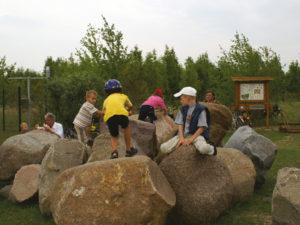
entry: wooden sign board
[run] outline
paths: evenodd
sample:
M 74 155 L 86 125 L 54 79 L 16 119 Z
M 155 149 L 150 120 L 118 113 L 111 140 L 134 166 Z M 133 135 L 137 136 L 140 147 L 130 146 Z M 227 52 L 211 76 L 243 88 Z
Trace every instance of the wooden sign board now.
M 235 110 L 239 110 L 241 106 L 242 106 L 249 110 L 256 109 L 264 109 L 266 112 L 266 125 L 268 128 L 269 124 L 270 105 L 269 98 L 269 81 L 274 80 L 270 77 L 257 77 L 253 76 L 249 77 L 235 76 L 231 78 L 233 79 L 235 86 L 235 107 L 234 105 Z

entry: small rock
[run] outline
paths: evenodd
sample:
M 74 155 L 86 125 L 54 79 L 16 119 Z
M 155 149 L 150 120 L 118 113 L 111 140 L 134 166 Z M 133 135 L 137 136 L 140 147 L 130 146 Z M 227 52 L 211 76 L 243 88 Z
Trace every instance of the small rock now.
M 16 173 L 10 193 L 11 198 L 16 200 L 18 202 L 23 202 L 33 197 L 38 191 L 38 181 L 41 168 L 39 164 L 31 164 L 33 165 L 28 165 L 24 166 Z

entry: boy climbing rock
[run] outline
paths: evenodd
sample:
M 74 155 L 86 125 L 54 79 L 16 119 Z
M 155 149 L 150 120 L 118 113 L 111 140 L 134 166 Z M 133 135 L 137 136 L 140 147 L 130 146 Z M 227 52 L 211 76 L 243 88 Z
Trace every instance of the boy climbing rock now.
M 81 107 L 73 122 L 77 135 L 79 141 L 86 143 L 89 141 L 89 128 L 91 128 L 93 115 L 102 116 L 102 112 L 95 107 L 95 106 L 97 99 L 97 92 L 94 90 L 90 90 L 86 92 L 86 96 L 85 97 L 86 101 Z
M 112 150 L 111 159 L 118 158 L 118 147 L 119 125 L 124 131 L 124 136 L 126 147 L 126 157 L 130 157 L 134 155 L 139 151 L 132 146 L 131 139 L 131 132 L 129 124 L 129 119 L 128 117 L 132 108 L 132 104 L 127 95 L 122 93 L 122 87 L 120 81 L 113 79 L 111 79 L 106 82 L 105 87 L 105 91 L 108 95 L 103 104 L 104 120 L 107 124 L 111 137 L 111 142 Z
M 208 143 L 209 137 L 210 114 L 207 108 L 201 104 L 197 103 L 196 98 L 197 92 L 195 88 L 189 87 L 185 87 L 179 92 L 173 95 L 175 96 L 173 97 L 180 98 L 181 107 L 176 117 L 175 122 L 178 126 L 179 130 L 177 135 L 168 141 L 161 145 L 161 152 L 167 154 L 173 151 L 177 148 L 182 145 L 189 145 L 193 144 L 197 150 L 200 154 L 215 155 L 218 153 L 216 147 Z

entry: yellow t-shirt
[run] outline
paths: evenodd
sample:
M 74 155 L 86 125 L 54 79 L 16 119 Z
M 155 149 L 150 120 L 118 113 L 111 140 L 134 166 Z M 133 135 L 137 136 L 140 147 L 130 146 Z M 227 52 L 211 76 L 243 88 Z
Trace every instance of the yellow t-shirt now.
M 104 121 L 107 122 L 107 120 L 113 116 L 118 115 L 123 115 L 128 116 L 129 114 L 128 110 L 125 108 L 129 108 L 132 107 L 132 104 L 127 95 L 119 93 L 112 93 L 114 94 L 110 94 L 105 100 L 103 104 L 104 117 Z

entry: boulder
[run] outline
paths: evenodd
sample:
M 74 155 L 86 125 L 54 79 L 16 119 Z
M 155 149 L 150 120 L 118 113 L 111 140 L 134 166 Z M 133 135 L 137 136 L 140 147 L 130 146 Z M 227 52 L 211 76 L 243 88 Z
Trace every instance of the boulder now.
M 242 202 L 248 200 L 252 195 L 254 191 L 255 180 L 256 178 L 256 173 L 255 168 L 251 160 L 244 154 L 238 150 L 229 148 L 218 148 L 218 158 L 225 163 L 228 168 L 232 178 L 234 191 L 233 194 L 233 202 Z
M 42 162 L 41 166 L 41 170 L 39 182 L 39 207 L 42 214 L 51 214 L 50 207 L 50 198 L 53 186 L 57 176 L 65 170 L 69 168 L 77 166 L 83 164 L 86 153 L 86 146 L 77 140 L 61 139 L 52 145 L 46 155 Z
M 145 122 L 130 118 L 131 133 L 133 146 L 138 149 L 138 155 L 146 155 L 152 158 L 156 155 L 155 136 L 155 127 L 152 123 Z M 108 131 L 102 130 L 102 132 L 99 136 L 95 138 L 91 154 L 87 162 L 101 161 L 100 160 L 110 159 L 112 149 L 111 148 L 111 137 Z M 125 157 L 126 147 L 123 132 L 120 132 L 119 139 L 119 145 L 118 149 L 119 153 L 119 157 Z
M 23 202 L 29 199 L 30 199 L 38 193 L 38 183 L 39 175 L 41 170 L 41 166 L 38 164 L 31 164 L 33 165 L 28 165 L 24 166 L 19 170 L 17 172 L 14 179 L 12 187 L 10 193 L 10 198 L 15 200 L 17 202 Z
M 210 141 L 214 143 L 215 145 L 220 146 L 222 145 L 222 141 L 227 131 L 231 128 L 232 124 L 232 114 L 229 108 L 224 105 L 220 104 L 212 103 L 202 103 L 201 101 L 201 104 L 205 105 L 208 109 L 210 113 L 211 118 L 210 135 Z
M 284 168 L 279 170 L 277 178 L 277 182 L 274 189 L 273 193 L 272 204 L 272 219 L 274 225 L 300 225 L 300 168 Z
M 262 186 L 265 182 L 266 177 L 266 173 L 271 167 L 275 158 L 277 150 L 277 146 L 273 142 L 267 138 L 257 133 L 251 128 L 248 126 L 243 126 L 236 130 L 225 145 L 226 148 L 232 148 L 237 149 L 241 151 L 245 154 L 251 159 L 255 166 L 256 172 L 256 182 L 255 186 L 258 188 Z
M 178 130 L 178 126 L 177 126 L 172 118 L 167 115 L 165 115 L 161 112 L 158 112 L 156 113 L 157 119 L 154 123 L 156 128 L 156 132 L 157 148 L 159 149 L 161 144 L 169 140 L 173 137 L 174 137 Z
M 155 125 L 154 125 L 150 123 L 130 118 L 130 120 L 129 118 L 131 130 L 133 142 L 137 148 L 147 155 L 148 156 L 152 158 L 157 155 L 157 151 L 155 143 Z
M 10 195 L 10 190 L 11 192 L 12 185 L 8 185 L 4 186 L 4 187 L 0 189 L 0 196 L 4 198 L 9 199 Z
M 43 131 L 35 130 L 22 134 L 13 136 L 4 141 L 0 148 L 0 180 L 8 180 L 13 178 L 15 174 L 22 166 L 32 164 L 40 164 L 46 153 L 51 144 L 57 141 L 59 137 L 53 134 Z
M 233 184 L 229 169 L 218 157 L 214 156 L 202 155 L 197 152 L 194 146 L 181 146 L 163 159 L 159 166 L 167 178 L 176 195 L 176 206 L 169 219 L 168 224 L 173 225 L 198 225 L 207 224 L 215 220 L 226 210 L 231 207 L 232 203 L 233 189 Z
M 74 224 L 89 225 L 95 224 L 102 225 L 164 225 L 167 214 L 175 204 L 175 195 L 167 180 L 155 162 L 145 156 L 138 156 L 130 158 L 122 158 L 111 160 L 98 161 L 69 169 L 65 171 L 57 178 L 52 196 L 51 208 L 53 217 L 56 224 L 61 225 L 76 225 Z

